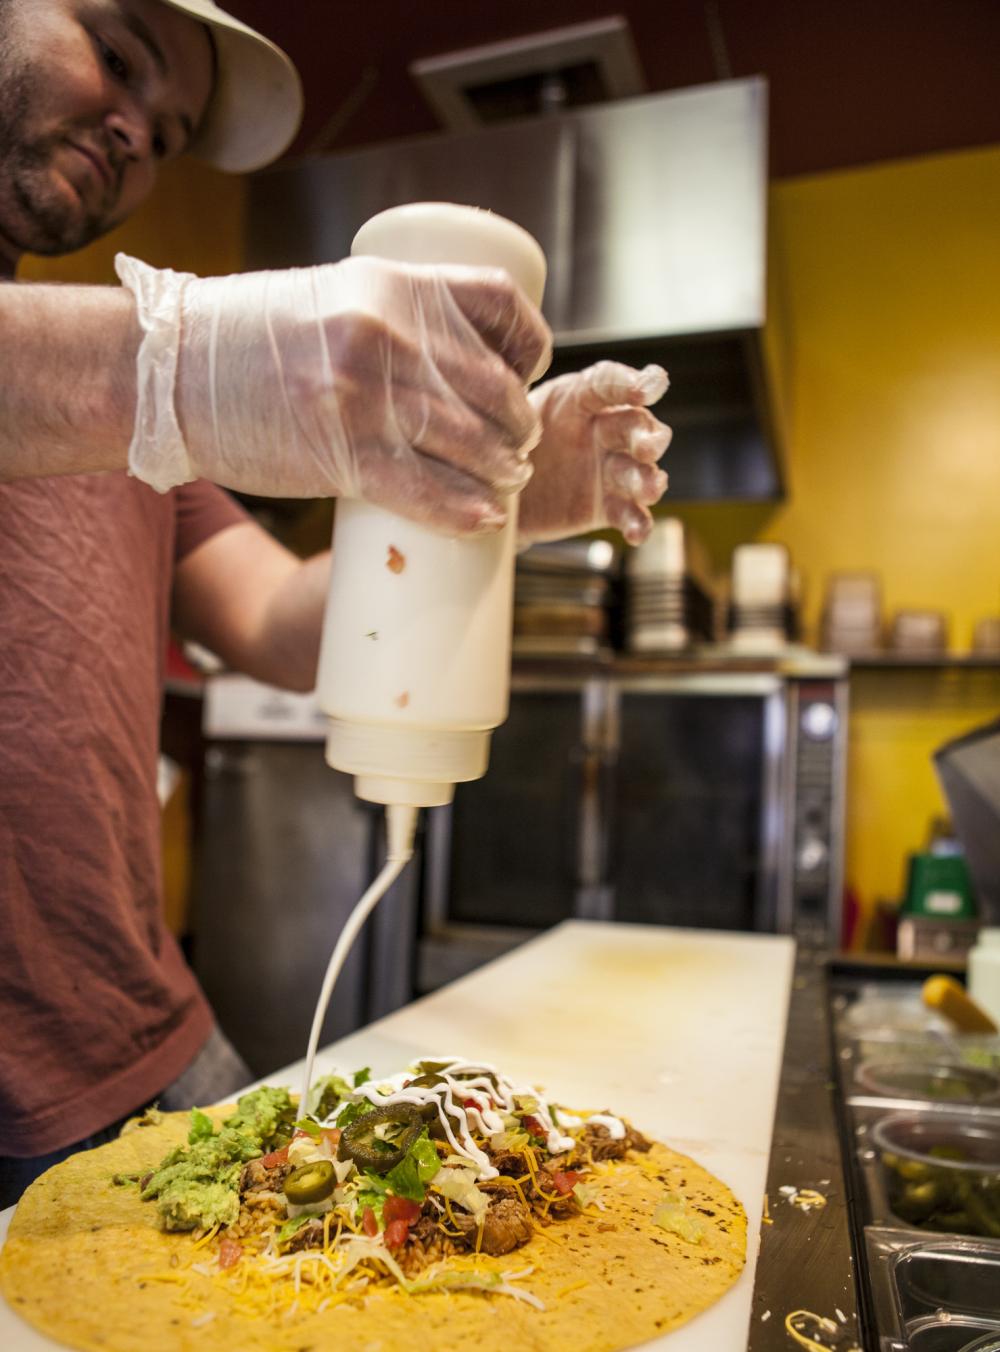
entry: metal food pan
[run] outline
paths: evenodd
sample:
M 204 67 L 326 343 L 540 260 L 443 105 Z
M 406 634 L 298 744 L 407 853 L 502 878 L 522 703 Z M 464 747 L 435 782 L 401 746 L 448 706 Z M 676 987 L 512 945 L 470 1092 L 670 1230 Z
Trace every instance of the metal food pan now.
M 1000 1075 L 994 1071 L 952 1060 L 905 1057 L 888 1048 L 881 1055 L 862 1060 L 851 1068 L 849 1091 L 897 1100 L 907 1100 L 947 1105 L 962 1104 L 1000 1105 Z
M 960 1035 L 939 1030 L 928 1030 L 922 1033 L 874 1029 L 870 1031 L 845 1033 L 838 1038 L 837 1060 L 841 1082 L 845 1093 L 870 1092 L 858 1084 L 857 1077 L 860 1067 L 883 1063 L 915 1068 L 946 1065 L 1000 1080 L 1000 1037 L 992 1035 Z
M 984 1332 L 976 1321 L 957 1320 L 953 1322 L 931 1321 L 911 1331 L 905 1345 L 908 1352 L 1000 1352 L 1000 1334 L 996 1330 Z
M 883 1352 L 893 1349 L 922 1352 L 1000 1352 L 1000 1245 L 957 1238 L 937 1238 L 916 1242 L 912 1232 L 871 1227 L 866 1230 L 868 1269 Z
M 882 1116 L 872 1126 L 868 1140 L 893 1214 L 905 1224 L 934 1233 L 957 1233 L 1000 1240 L 1000 1123 L 966 1111 L 934 1112 L 927 1105 Z
M 932 1240 L 941 1233 L 971 1236 L 1000 1250 L 1000 1237 L 974 1228 L 950 1228 L 941 1223 L 946 1211 L 933 1211 L 924 1222 L 913 1210 L 904 1216 L 894 1207 L 892 1193 L 898 1193 L 898 1176 L 886 1166 L 884 1144 L 880 1147 L 879 1138 L 884 1140 L 887 1121 L 896 1126 L 912 1122 L 916 1131 L 914 1156 L 918 1156 L 923 1145 L 938 1131 L 942 1142 L 960 1140 L 967 1141 L 973 1160 L 980 1141 L 987 1141 L 992 1150 L 1000 1139 L 1000 1109 L 983 1107 L 956 1108 L 900 1101 L 856 1098 L 849 1101 L 855 1144 L 855 1161 L 862 1188 L 866 1224 L 901 1230 Z M 993 1167 L 973 1164 L 955 1166 L 955 1173 L 967 1178 L 988 1174 L 991 1180 L 996 1176 Z M 952 1167 L 946 1158 L 930 1161 L 932 1171 L 947 1175 Z M 995 1207 L 995 1190 L 991 1184 L 989 1202 Z M 910 1158 L 905 1149 L 898 1154 L 908 1162 Z

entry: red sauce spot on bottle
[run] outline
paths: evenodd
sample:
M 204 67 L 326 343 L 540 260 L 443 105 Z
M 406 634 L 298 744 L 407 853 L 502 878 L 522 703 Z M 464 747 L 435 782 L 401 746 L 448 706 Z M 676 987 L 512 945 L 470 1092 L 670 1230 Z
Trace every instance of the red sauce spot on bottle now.
M 410 698 L 408 690 L 395 697 L 394 703 L 401 709 L 407 707 Z
M 388 555 L 386 563 L 387 568 L 392 572 L 399 575 L 404 569 L 406 565 L 405 556 L 391 544 L 388 548 Z

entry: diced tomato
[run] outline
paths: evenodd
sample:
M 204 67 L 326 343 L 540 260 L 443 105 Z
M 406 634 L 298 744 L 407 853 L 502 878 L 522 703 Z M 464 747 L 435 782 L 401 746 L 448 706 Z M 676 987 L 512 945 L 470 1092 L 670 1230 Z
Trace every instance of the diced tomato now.
M 543 1140 L 547 1139 L 547 1132 L 536 1116 L 532 1115 L 527 1115 L 522 1118 L 523 1127 L 532 1135 Z
M 378 1224 L 374 1213 L 371 1207 L 365 1207 L 362 1218 L 362 1227 L 364 1231 L 368 1236 L 373 1237 L 378 1234 Z
M 228 1269 L 233 1267 L 240 1261 L 243 1251 L 242 1245 L 226 1237 L 221 1240 L 219 1251 L 219 1268 Z
M 556 1191 L 563 1195 L 569 1195 L 582 1175 L 577 1171 L 553 1171 L 551 1177 Z
M 461 1100 L 461 1106 L 465 1109 L 481 1109 L 481 1106 L 478 1100 L 471 1098 L 468 1098 Z
M 419 1217 L 421 1210 L 420 1204 L 409 1199 L 390 1195 L 386 1197 L 383 1208 L 383 1215 L 387 1225 L 397 1221 L 401 1221 L 408 1225 L 413 1223 Z
M 293 1140 L 296 1139 L 306 1138 L 313 1140 L 314 1138 L 312 1134 L 300 1128 L 296 1128 L 293 1133 Z
M 337 1128 L 324 1128 L 322 1134 L 323 1136 L 331 1146 L 335 1146 L 339 1144 L 341 1133 L 341 1129 Z
M 272 1152 L 262 1157 L 260 1162 L 266 1168 L 271 1168 L 288 1162 L 288 1146 L 286 1145 L 280 1149 Z
M 391 1249 L 399 1248 L 407 1239 L 409 1232 L 409 1226 L 407 1222 L 401 1219 L 396 1219 L 387 1224 L 385 1232 L 385 1245 Z

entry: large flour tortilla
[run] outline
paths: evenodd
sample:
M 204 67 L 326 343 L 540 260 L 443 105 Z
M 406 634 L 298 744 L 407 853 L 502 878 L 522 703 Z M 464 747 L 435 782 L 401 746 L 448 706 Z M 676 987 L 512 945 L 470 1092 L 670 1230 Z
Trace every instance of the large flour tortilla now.
M 187 1235 L 167 1234 L 157 1229 L 155 1204 L 140 1202 L 135 1186 L 113 1186 L 112 1175 L 148 1173 L 170 1148 L 187 1139 L 188 1114 L 171 1114 L 104 1147 L 69 1158 L 36 1181 L 20 1201 L 0 1258 L 0 1287 L 11 1306 L 30 1323 L 61 1343 L 93 1352 L 319 1352 L 325 1348 L 364 1347 L 384 1352 L 437 1352 L 445 1346 L 475 1347 L 477 1352 L 545 1351 L 604 1352 L 634 1346 L 678 1326 L 717 1300 L 737 1278 L 745 1258 L 746 1222 L 743 1209 L 725 1185 L 688 1158 L 656 1144 L 640 1164 L 617 1164 L 601 1191 L 608 1209 L 600 1220 L 584 1215 L 553 1224 L 523 1248 L 501 1258 L 482 1257 L 482 1264 L 507 1272 L 533 1266 L 532 1274 L 517 1283 L 546 1303 L 543 1312 L 504 1296 L 375 1290 L 362 1302 L 286 1319 L 248 1318 L 223 1283 L 188 1269 L 193 1262 L 215 1263 L 215 1252 Z M 705 1223 L 704 1237 L 696 1245 L 650 1223 L 653 1210 L 668 1191 L 682 1195 L 688 1212 Z

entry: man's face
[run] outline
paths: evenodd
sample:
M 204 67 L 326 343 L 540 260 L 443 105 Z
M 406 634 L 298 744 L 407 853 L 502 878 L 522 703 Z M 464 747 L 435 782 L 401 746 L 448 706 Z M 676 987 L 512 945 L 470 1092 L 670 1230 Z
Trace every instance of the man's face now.
M 154 0 L 0 0 L 0 263 L 28 251 L 46 255 L 74 251 L 122 222 L 150 194 L 160 164 L 184 151 L 207 106 L 214 76 L 214 58 L 208 31 L 194 20 Z

